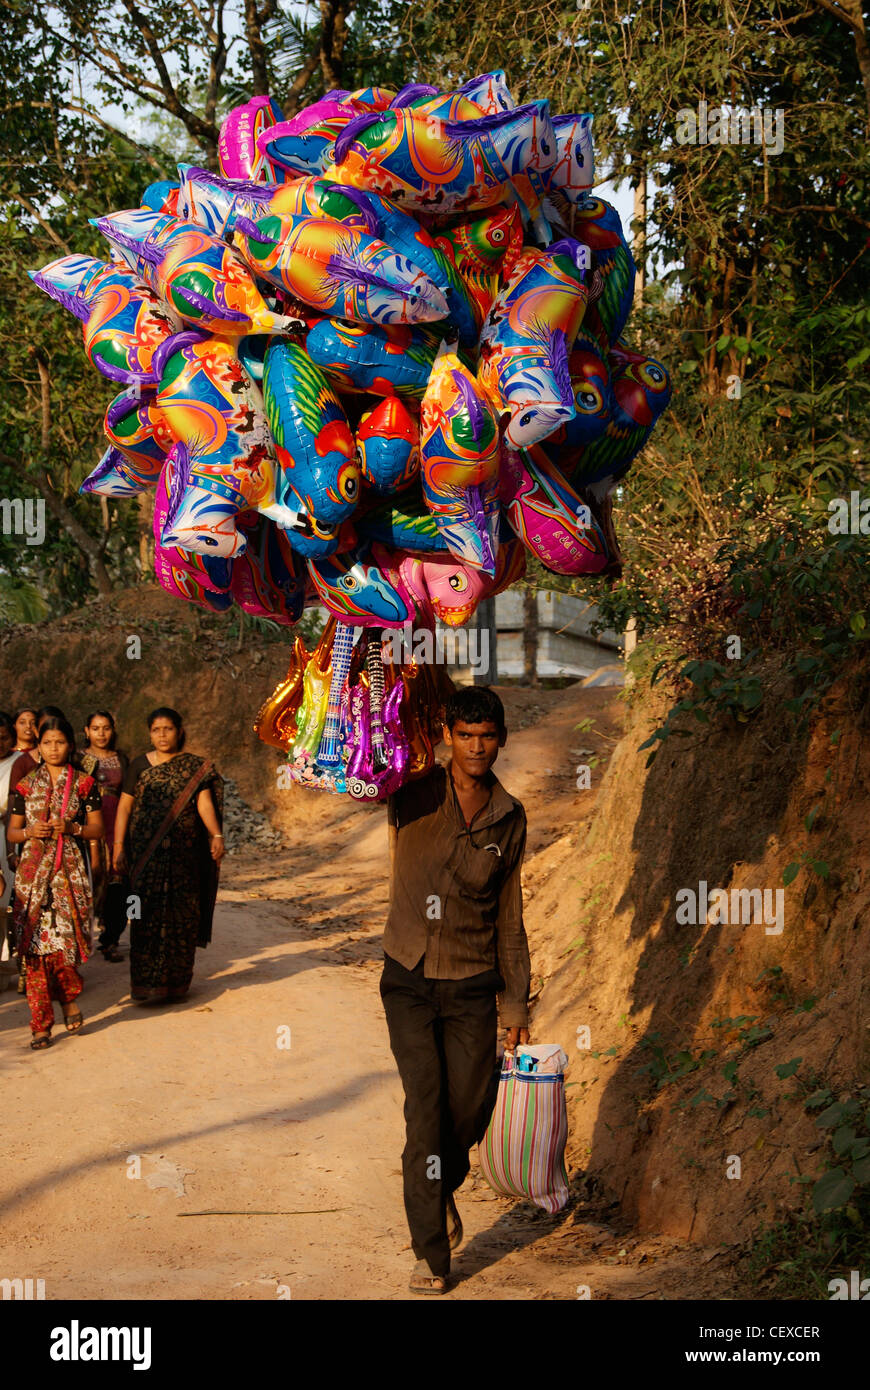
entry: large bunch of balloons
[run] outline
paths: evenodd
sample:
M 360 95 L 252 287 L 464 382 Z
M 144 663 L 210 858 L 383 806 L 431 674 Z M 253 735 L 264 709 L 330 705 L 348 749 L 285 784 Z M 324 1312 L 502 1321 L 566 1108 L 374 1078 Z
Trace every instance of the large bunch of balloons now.
M 407 624 L 465 624 L 482 598 L 498 593 L 522 575 L 527 551 L 558 575 L 599 574 L 619 567 L 610 498 L 670 399 L 668 372 L 621 340 L 633 299 L 635 266 L 615 208 L 594 194 L 590 114 L 552 117 L 544 100 L 515 107 L 501 70 L 444 93 L 428 85 L 332 92 L 287 122 L 272 99 L 258 96 L 229 114 L 220 133 L 220 175 L 184 164 L 178 181 L 150 185 L 140 207 L 97 218 L 110 259 L 66 255 L 31 277 L 82 321 L 86 353 L 95 367 L 122 388 L 105 413 L 107 450 L 81 490 L 119 499 L 154 489 L 155 569 L 166 590 L 214 612 L 233 606 L 292 627 L 307 604 L 323 605 L 334 617 L 314 654 L 295 639 L 290 673 L 257 717 L 260 737 L 287 750 L 297 780 L 377 798 L 431 766 L 438 683 L 414 661 L 397 670 L 382 655 L 377 631 Z

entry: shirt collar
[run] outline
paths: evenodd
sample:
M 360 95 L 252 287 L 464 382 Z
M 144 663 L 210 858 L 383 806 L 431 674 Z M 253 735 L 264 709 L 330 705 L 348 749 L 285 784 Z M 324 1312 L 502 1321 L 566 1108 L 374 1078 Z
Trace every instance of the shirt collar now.
M 487 778 L 492 791 L 489 803 L 473 823 L 474 831 L 490 825 L 513 813 L 517 805 L 516 801 L 505 789 L 491 769 Z M 466 828 L 466 823 L 453 786 L 449 765 L 439 765 L 445 786 L 440 808 L 443 814 L 463 832 Z

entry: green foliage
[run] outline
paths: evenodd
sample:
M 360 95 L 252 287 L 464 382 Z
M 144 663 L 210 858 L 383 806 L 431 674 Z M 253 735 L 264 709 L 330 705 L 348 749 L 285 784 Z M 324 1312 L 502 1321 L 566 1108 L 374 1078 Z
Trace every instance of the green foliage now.
M 825 1138 L 824 1170 L 818 1175 L 800 1180 L 808 1193 L 807 1207 L 761 1233 L 749 1250 L 748 1269 L 755 1282 L 770 1281 L 776 1297 L 830 1297 L 828 1282 L 854 1269 L 865 1272 L 870 1266 L 870 1086 L 857 1086 L 837 1097 L 828 1086 L 822 1085 L 803 1097 L 803 1108 L 808 1115 L 815 1115 L 815 1125 Z

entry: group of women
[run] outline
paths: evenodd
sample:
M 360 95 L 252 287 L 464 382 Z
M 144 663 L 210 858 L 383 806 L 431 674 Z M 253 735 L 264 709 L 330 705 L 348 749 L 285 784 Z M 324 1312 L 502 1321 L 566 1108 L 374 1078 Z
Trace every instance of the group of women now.
M 184 751 L 185 733 L 180 715 L 170 707 L 157 708 L 147 718 L 152 750 L 130 760 L 116 748 L 115 720 L 106 710 L 94 711 L 84 724 L 85 747 L 77 751 L 73 729 L 61 710 L 49 705 L 39 710 L 21 709 L 14 719 L 0 711 L 0 908 L 11 905 L 9 943 L 20 959 L 19 988 L 27 994 L 33 1049 L 48 1048 L 55 1019 L 54 1000 L 60 1002 L 67 1032 L 79 1032 L 85 1020 L 76 1002 L 84 985 L 78 968 L 89 957 L 95 921 L 101 924 L 98 947 L 109 962 L 125 959 L 117 946 L 129 921 L 131 998 L 141 1003 L 183 999 L 191 984 L 196 948 L 209 942 L 219 869 L 224 850 L 222 830 L 223 781 L 211 761 Z

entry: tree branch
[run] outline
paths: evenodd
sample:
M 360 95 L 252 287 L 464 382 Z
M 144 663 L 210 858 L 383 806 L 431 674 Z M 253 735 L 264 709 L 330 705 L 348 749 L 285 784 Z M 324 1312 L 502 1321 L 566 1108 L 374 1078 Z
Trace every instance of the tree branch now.
M 9 194 L 13 200 L 21 204 L 36 220 L 50 239 L 66 255 L 73 255 L 72 251 L 68 244 L 60 237 L 43 217 L 33 203 L 23 193 Z

